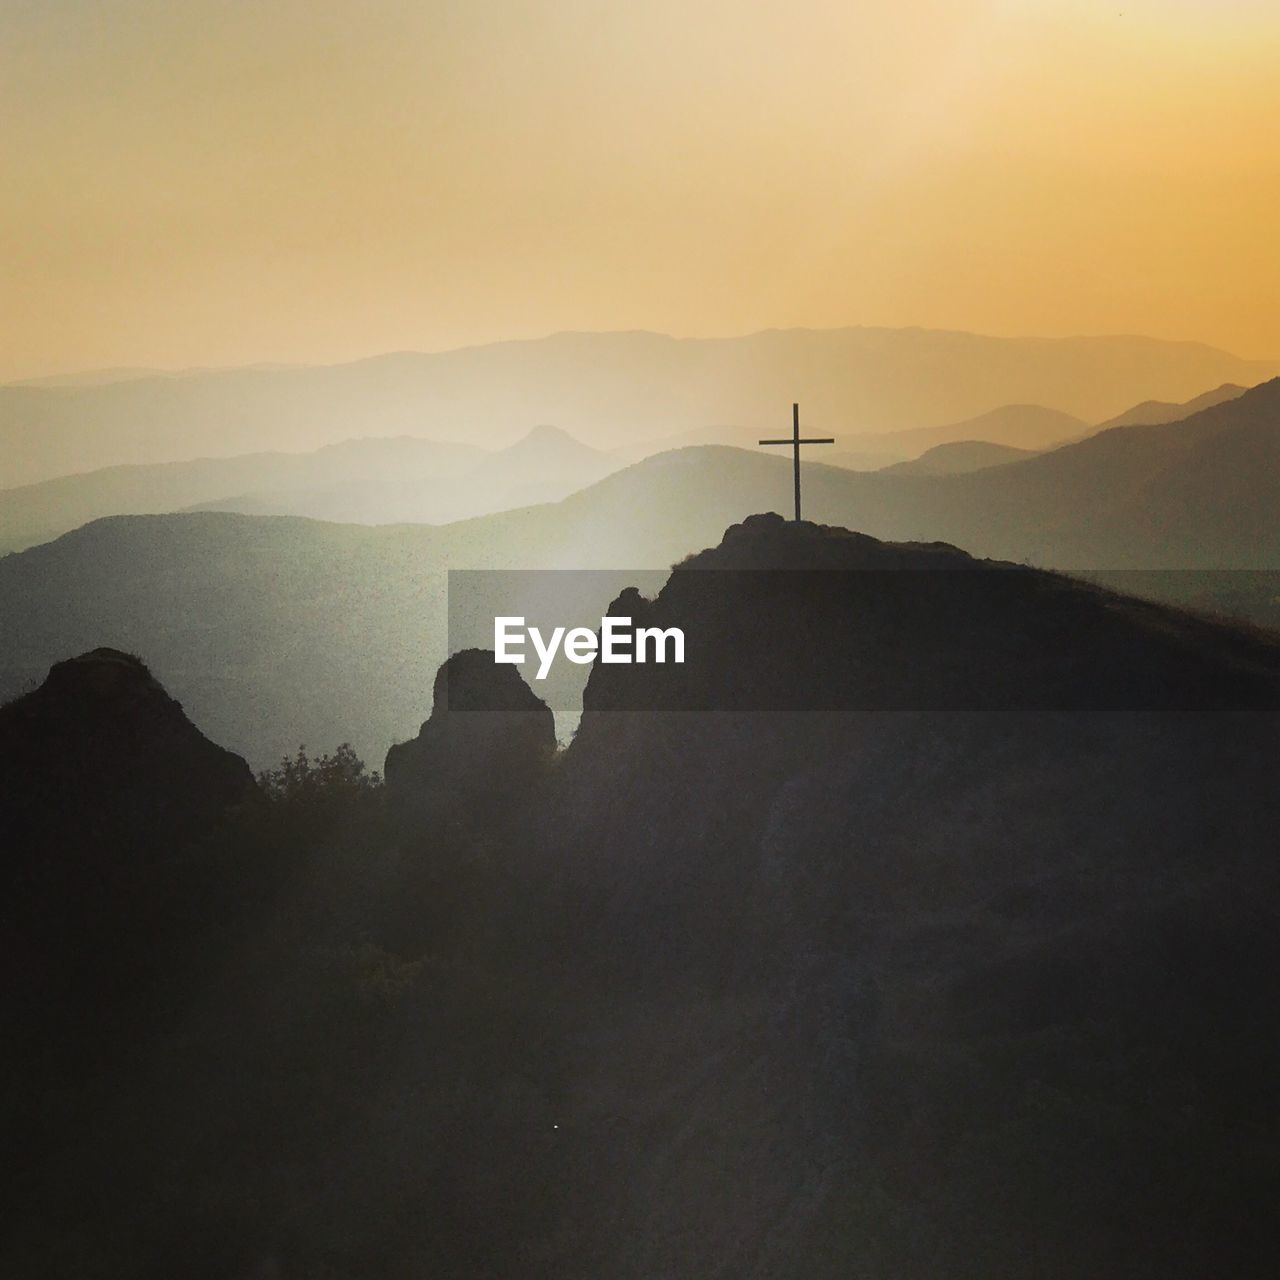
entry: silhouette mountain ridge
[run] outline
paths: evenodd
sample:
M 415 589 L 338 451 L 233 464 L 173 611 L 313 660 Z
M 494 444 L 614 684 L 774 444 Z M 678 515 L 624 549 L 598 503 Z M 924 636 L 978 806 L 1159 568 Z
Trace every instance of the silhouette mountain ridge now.
M 101 827 L 90 821 L 31 860 L 29 842 L 0 844 L 27 879 L 5 959 L 24 979 L 14 1012 L 19 1054 L 19 1260 L 167 1276 L 178 1256 L 200 1276 L 473 1274 L 602 1277 L 1015 1275 L 1049 1241 L 1060 1274 L 1192 1278 L 1271 1274 L 1270 1188 L 1275 1185 L 1275 853 L 1280 635 L 1231 627 L 937 541 L 902 543 L 766 512 L 735 521 L 674 566 L 653 600 L 625 591 L 619 603 L 639 621 L 688 628 L 689 668 L 595 665 L 578 734 L 557 754 L 549 710 L 517 673 L 480 649 L 451 655 L 426 682 L 435 700 L 416 737 L 388 752 L 386 788 L 296 768 L 234 808 L 244 763 L 218 762 L 140 661 L 117 649 L 86 652 L 0 714 L 0 767 L 58 812 L 92 795 L 116 805 L 115 873 L 100 875 Z M 272 534 L 326 538 L 336 556 L 364 544 L 422 571 L 406 532 L 276 521 Z M 176 523 L 243 565 L 264 522 L 211 514 Z M 309 568 L 264 555 L 264 583 L 322 593 Z M 21 557 L 32 586 L 67 548 L 58 542 Z M 368 636 L 368 599 L 343 598 L 355 631 Z M 332 704 L 342 652 L 328 673 L 303 673 Z M 136 868 L 135 823 L 146 820 L 153 863 Z M 158 818 L 200 810 L 200 829 L 170 832 Z M 134 518 L 97 532 L 117 536 L 169 517 Z M 356 685 L 366 703 L 379 693 L 366 664 Z M 4 789 L 4 822 L 26 792 Z M 56 1228 L 88 1221 L 68 1244 Z M 689 714 L 711 692 L 717 710 Z
M 593 666 L 584 695 L 582 737 L 604 732 L 592 715 L 599 710 L 690 707 L 741 709 L 1097 710 L 1280 709 L 1280 638 L 1132 599 L 1071 578 L 1003 561 L 981 560 L 948 543 L 888 543 L 848 529 L 760 514 L 729 527 L 719 544 L 679 561 L 653 602 L 630 597 L 611 606 L 611 613 L 635 613 L 634 626 L 683 629 L 690 658 L 684 666 Z
M 446 568 L 664 568 L 719 537 L 748 510 L 767 510 L 790 499 L 790 459 L 724 446 L 699 446 L 646 458 L 560 500 L 436 526 L 400 523 L 363 527 L 312 520 L 211 513 L 105 519 L 48 544 L 0 559 L 0 690 L 11 694 L 44 674 L 52 661 L 106 640 L 145 654 L 209 732 L 264 767 L 301 741 L 333 743 L 351 735 L 359 752 L 376 760 L 420 723 L 422 698 L 444 656 L 443 587 Z M 983 556 L 1072 570 L 1142 570 L 1143 577 L 1116 579 L 1121 588 L 1278 626 L 1280 611 L 1266 575 L 1280 569 L 1280 516 L 1272 493 L 1280 459 L 1280 406 L 1275 381 L 1175 425 L 1116 429 L 1037 457 L 960 475 L 932 476 L 852 472 L 806 459 L 803 474 L 805 513 L 819 523 L 855 527 L 886 541 L 944 541 Z M 284 666 L 265 663 L 286 644 L 293 660 Z M 337 601 L 360 601 L 356 613 Z

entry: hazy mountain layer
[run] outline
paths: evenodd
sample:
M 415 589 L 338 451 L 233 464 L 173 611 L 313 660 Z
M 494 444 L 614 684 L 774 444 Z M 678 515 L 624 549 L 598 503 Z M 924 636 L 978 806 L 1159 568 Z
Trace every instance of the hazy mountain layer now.
M 878 434 L 854 434 L 840 437 L 836 464 L 854 466 L 855 462 L 839 455 L 852 455 L 854 459 L 870 455 L 882 455 L 887 462 L 915 459 L 931 448 L 944 444 L 982 442 L 1029 450 L 1049 449 L 1081 435 L 1087 426 L 1081 418 L 1035 404 L 1009 404 L 964 421 Z
M 543 426 L 503 450 L 482 454 L 475 463 L 448 476 L 373 478 L 325 486 L 246 493 L 200 504 L 199 509 L 262 514 L 299 515 L 317 519 L 366 524 L 407 523 L 442 523 L 533 504 L 557 501 L 622 467 L 621 460 L 582 444 L 558 428 Z M 358 452 L 359 441 L 351 441 L 352 450 Z
M 882 468 L 887 472 L 902 475 L 936 475 L 961 474 L 1025 459 L 1035 455 L 1036 450 L 1019 448 L 1006 444 L 995 444 L 977 440 L 970 440 L 937 445 L 927 450 L 917 458 Z
M 597 445 L 616 446 L 722 423 L 762 435 L 787 427 L 791 402 L 800 400 L 808 424 L 834 435 L 931 427 L 969 418 L 1003 404 L 1040 404 L 1093 422 L 1146 397 L 1182 399 L 1227 381 L 1251 383 L 1280 371 L 1276 363 L 1249 362 L 1202 345 L 1133 338 L 1010 339 L 941 331 L 858 329 L 770 331 L 737 339 L 681 340 L 649 333 L 563 334 L 537 341 L 502 343 L 437 354 L 400 353 L 340 366 L 204 372 L 91 386 L 0 387 L 0 485 L 12 486 L 109 465 L 178 460 L 211 453 L 226 456 L 264 449 L 308 450 L 359 434 L 441 436 L 488 446 L 509 443 L 539 423 L 553 423 Z
M 104 515 L 165 513 L 190 508 L 258 514 L 284 514 L 353 523 L 440 523 L 536 502 L 555 501 L 617 469 L 622 463 L 545 426 L 504 450 L 490 453 L 472 446 L 403 437 L 346 441 L 306 454 L 258 454 L 232 458 L 111 468 L 0 491 L 0 552 L 23 549 Z
M 1146 425 L 1157 425 L 1181 420 L 1203 410 L 1237 398 L 1245 392 L 1246 387 L 1228 383 L 1181 403 L 1152 400 L 1144 401 L 1121 414 L 1100 424 L 1099 431 L 1119 426 Z
M 108 519 L 0 562 L 0 690 L 18 693 L 60 657 L 104 644 L 147 654 L 158 677 L 182 699 L 200 728 L 260 765 L 301 742 L 324 749 L 349 736 L 366 756 L 379 760 L 390 742 L 410 736 L 444 650 L 445 571 L 450 568 L 664 568 L 693 547 L 710 543 L 745 510 L 789 509 L 790 467 L 787 459 L 731 449 L 703 448 L 666 453 L 626 469 L 562 501 L 431 528 L 411 525 L 377 528 L 215 513 Z M 1280 463 L 1280 386 L 1278 380 L 1175 425 L 1112 430 L 1049 454 L 967 475 L 935 477 L 861 473 L 811 464 L 805 474 L 805 514 L 897 540 L 947 541 L 983 555 L 1072 569 L 1163 570 L 1118 579 L 1147 594 L 1280 623 L 1274 574 L 1243 571 L 1280 569 L 1280 518 L 1272 498 Z
M 1270 497 L 1280 470 L 1280 383 L 1279 379 L 1177 423 L 1150 427 L 1117 428 L 1027 460 L 968 474 L 939 477 L 855 472 L 808 462 L 804 482 L 805 513 L 822 522 L 852 524 L 876 536 L 900 540 L 945 540 L 983 555 L 1066 568 L 1273 569 L 1280 566 L 1280 526 Z M 746 452 L 707 448 L 666 454 L 614 475 L 561 508 L 592 524 L 591 508 L 598 503 L 614 508 L 614 516 L 593 535 L 594 544 L 660 545 L 667 550 L 666 530 L 679 529 L 687 542 L 707 540 L 706 527 L 732 518 L 734 502 L 786 508 L 787 462 Z
M 1083 420 L 1066 413 L 1032 404 L 1006 405 L 963 421 L 897 431 L 852 432 L 839 435 L 834 446 L 826 447 L 813 454 L 817 461 L 857 470 L 876 470 L 901 461 L 913 460 L 938 444 L 989 442 L 1037 452 L 1083 435 L 1086 424 Z M 716 426 L 665 436 L 643 444 L 630 446 L 619 452 L 634 461 L 668 450 L 703 445 L 722 445 L 741 448 L 758 448 L 757 433 L 739 428 Z M 771 430 L 773 436 L 788 434 Z

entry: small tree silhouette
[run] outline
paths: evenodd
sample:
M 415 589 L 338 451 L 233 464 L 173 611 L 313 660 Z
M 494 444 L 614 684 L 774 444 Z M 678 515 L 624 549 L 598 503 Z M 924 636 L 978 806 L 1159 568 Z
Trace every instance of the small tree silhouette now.
M 341 743 L 333 753 L 310 758 L 304 745 L 300 746 L 296 755 L 284 757 L 276 768 L 265 770 L 258 775 L 258 782 L 263 794 L 273 802 L 293 803 L 322 800 L 338 800 L 363 795 L 381 786 L 381 776 L 376 772 L 369 772 L 350 743 Z

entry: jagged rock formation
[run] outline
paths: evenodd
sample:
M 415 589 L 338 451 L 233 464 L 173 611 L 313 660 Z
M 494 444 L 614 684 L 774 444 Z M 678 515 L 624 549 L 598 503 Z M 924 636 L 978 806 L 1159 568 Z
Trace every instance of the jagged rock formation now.
M 530 689 L 514 666 L 495 664 L 493 652 L 471 649 L 454 654 L 439 668 L 434 683 L 432 713 L 414 740 L 392 746 L 386 756 L 385 777 L 391 801 L 402 814 L 417 821 L 444 823 L 460 820 L 484 823 L 500 819 L 543 778 L 557 747 L 553 712 Z
M 14 977 L 0 1008 L 17 1041 L 35 1034 L 73 1059 L 82 1036 L 103 1054 L 115 1028 L 135 1027 L 144 1007 L 163 1007 L 165 983 L 177 980 L 196 951 L 195 936 L 218 908 L 236 900 L 237 887 L 226 868 L 193 866 L 193 856 L 230 811 L 253 794 L 254 780 L 244 760 L 206 739 L 136 656 L 101 647 L 54 665 L 39 688 L 0 708 L 0 887 L 4 901 L 0 964 Z
M 100 648 L 54 665 L 40 688 L 0 708 L 0 772 L 6 783 L 0 808 L 0 845 L 8 872 L 31 866 L 43 851 L 77 859 L 116 850 L 126 855 L 164 851 L 194 834 L 203 833 L 253 785 L 245 760 L 205 739 L 137 657 L 107 648 Z

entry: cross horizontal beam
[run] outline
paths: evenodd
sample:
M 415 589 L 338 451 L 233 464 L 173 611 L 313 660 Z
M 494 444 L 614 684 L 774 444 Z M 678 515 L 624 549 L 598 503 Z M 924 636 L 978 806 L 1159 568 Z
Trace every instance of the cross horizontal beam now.
M 835 438 L 802 438 L 786 437 L 788 438 L 759 440 L 758 445 L 826 444 L 835 442 Z

